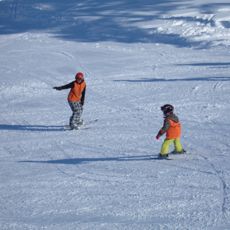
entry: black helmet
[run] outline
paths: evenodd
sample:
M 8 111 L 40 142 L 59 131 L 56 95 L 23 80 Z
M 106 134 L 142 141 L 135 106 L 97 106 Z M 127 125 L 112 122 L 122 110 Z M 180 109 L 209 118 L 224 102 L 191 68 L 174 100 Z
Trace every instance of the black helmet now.
M 163 111 L 164 115 L 167 115 L 173 112 L 174 108 L 173 106 L 169 104 L 164 104 L 166 105 L 161 106 L 161 110 Z

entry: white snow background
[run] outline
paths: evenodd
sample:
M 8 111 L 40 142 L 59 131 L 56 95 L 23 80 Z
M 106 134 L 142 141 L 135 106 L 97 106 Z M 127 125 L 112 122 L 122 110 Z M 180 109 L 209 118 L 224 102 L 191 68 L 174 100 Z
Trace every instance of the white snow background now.
M 0 7 L 0 165 L 0 230 L 36 230 L 40 229 L 57 230 L 101 230 L 105 230 L 210 229 L 230 229 L 230 95 L 230 0 L 113 0 L 70 0 L 66 1 L 44 0 L 0 0 Z M 156 160 L 150 158 L 158 155 L 163 139 L 156 141 L 155 136 L 162 125 L 163 117 L 159 107 L 167 102 L 173 104 L 183 126 L 182 143 L 188 154 L 179 156 L 170 156 L 171 160 Z M 51 87 L 68 83 L 73 80 L 77 70 L 85 73 L 87 85 L 86 100 L 83 116 L 86 125 L 84 129 L 77 131 L 63 131 L 63 126 L 68 123 L 71 112 L 66 100 L 68 90 L 56 91 Z

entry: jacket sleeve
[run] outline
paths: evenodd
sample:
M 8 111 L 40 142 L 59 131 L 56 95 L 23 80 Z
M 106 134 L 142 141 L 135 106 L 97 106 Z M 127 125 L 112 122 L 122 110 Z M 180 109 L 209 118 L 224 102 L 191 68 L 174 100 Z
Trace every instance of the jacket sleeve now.
M 74 81 L 70 83 L 68 83 L 68 84 L 56 87 L 58 90 L 68 89 L 73 87 L 74 85 Z
M 161 129 L 163 133 L 164 133 L 169 129 L 170 125 L 169 119 L 166 118 L 164 121 L 163 127 Z
M 166 118 L 165 118 L 163 126 L 159 131 L 157 135 L 158 136 L 160 137 L 161 136 L 165 133 L 167 133 L 165 132 L 169 129 L 170 125 L 169 120 Z
M 84 104 L 85 99 L 86 87 L 85 87 L 82 93 L 81 102 L 82 107 Z

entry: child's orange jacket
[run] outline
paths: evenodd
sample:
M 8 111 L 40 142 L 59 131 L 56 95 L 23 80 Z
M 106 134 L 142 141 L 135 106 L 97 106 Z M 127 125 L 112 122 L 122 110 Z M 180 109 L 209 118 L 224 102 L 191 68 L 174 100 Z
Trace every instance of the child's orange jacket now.
M 166 139 L 175 139 L 180 138 L 181 132 L 181 125 L 178 118 L 175 114 L 171 114 L 166 117 L 165 118 L 163 127 L 162 127 L 158 133 L 158 136 L 160 136 L 166 133 Z
M 169 121 L 170 125 L 166 132 L 166 139 L 175 139 L 180 138 L 181 132 L 181 125 L 179 121 L 177 122 L 173 120 L 169 119 L 168 118 L 168 123 Z
M 86 85 L 85 81 L 80 82 L 82 83 L 75 82 L 77 81 L 73 81 L 67 84 L 62 86 L 54 87 L 54 89 L 61 90 L 65 89 L 69 89 L 70 87 L 70 91 L 67 98 L 69 102 L 80 102 L 82 106 L 83 105 L 84 105 L 85 94 L 86 90 Z
M 82 98 L 82 95 L 86 87 L 86 84 L 84 80 L 81 84 L 80 84 L 76 82 L 73 83 L 73 86 L 70 91 L 68 97 L 68 101 L 73 102 L 80 102 Z

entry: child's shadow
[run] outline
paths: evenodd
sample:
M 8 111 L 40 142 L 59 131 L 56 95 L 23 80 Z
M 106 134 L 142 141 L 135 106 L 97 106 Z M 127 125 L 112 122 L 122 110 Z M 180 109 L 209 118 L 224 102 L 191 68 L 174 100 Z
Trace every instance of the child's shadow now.
M 48 125 L 50 126 L 42 125 L 14 125 L 4 124 L 0 124 L 0 130 L 18 131 L 34 131 L 39 132 L 56 131 L 64 131 L 64 126 L 58 126 Z

